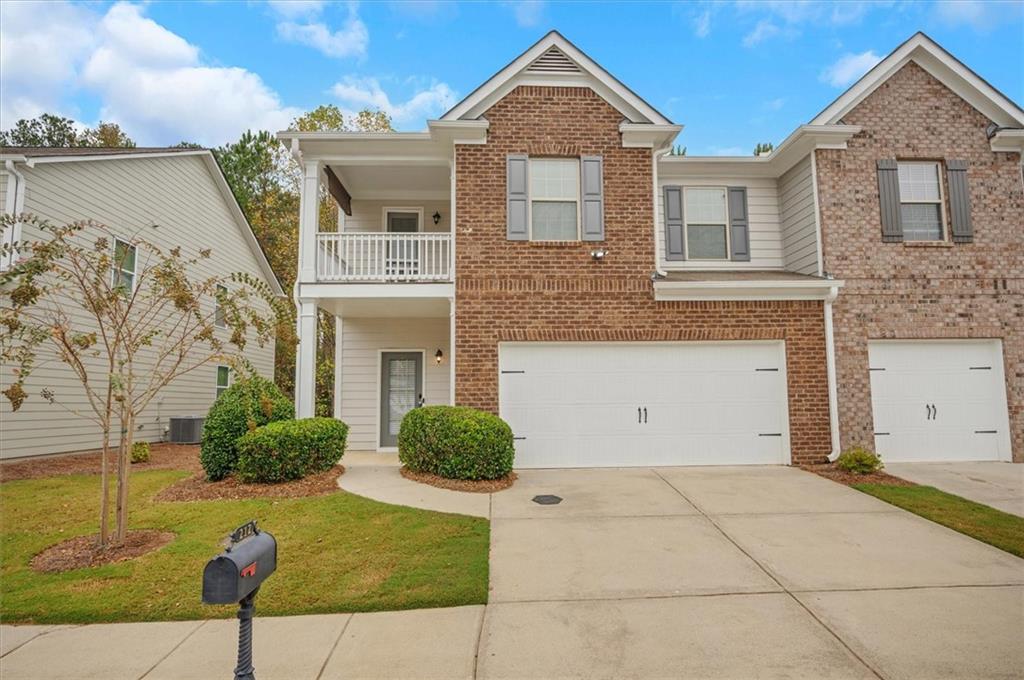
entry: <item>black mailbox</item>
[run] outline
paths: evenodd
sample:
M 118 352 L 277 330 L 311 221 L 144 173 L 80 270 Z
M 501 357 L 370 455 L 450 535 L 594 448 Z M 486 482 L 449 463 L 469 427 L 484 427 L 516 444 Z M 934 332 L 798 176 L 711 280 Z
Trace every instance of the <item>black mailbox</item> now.
M 276 569 L 277 548 L 275 538 L 270 534 L 257 528 L 255 522 L 250 522 L 234 532 L 231 537 L 231 543 L 226 550 L 209 561 L 204 570 L 203 578 L 202 601 L 207 604 L 227 604 L 240 602 L 253 593 Z

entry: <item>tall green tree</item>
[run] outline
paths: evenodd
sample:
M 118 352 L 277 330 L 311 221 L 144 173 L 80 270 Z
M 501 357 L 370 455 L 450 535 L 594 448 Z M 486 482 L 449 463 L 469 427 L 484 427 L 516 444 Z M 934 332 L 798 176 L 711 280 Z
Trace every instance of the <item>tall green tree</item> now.
M 0 132 L 0 146 L 51 147 L 67 147 L 76 146 L 78 135 L 74 127 L 74 120 L 51 114 L 45 113 L 34 119 L 19 119 L 10 130 Z

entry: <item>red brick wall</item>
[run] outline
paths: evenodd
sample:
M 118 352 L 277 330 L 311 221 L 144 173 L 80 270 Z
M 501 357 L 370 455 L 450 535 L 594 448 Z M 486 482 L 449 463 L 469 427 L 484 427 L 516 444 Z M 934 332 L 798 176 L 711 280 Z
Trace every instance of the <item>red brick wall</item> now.
M 843 123 L 864 127 L 849 143 L 847 150 L 818 150 L 816 154 L 826 270 L 847 282 L 835 305 L 836 349 L 842 443 L 873 442 L 873 430 L 867 348 L 869 338 L 1002 338 L 1014 460 L 1024 460 L 1024 201 L 1019 154 L 992 152 L 985 132 L 990 121 L 914 63 L 909 63 L 844 117 Z M 883 158 L 944 160 L 966 159 L 975 239 L 971 244 L 919 245 L 881 242 L 876 160 Z
M 456 150 L 457 200 L 456 309 L 456 403 L 498 412 L 498 343 L 504 341 L 640 341 L 784 339 L 787 344 L 787 366 L 790 394 L 790 429 L 794 463 L 820 461 L 830 448 L 823 332 L 823 310 L 820 302 L 654 302 L 650 277 L 654 264 L 651 150 L 622 148 L 618 126 L 623 116 L 587 88 L 518 87 L 484 114 L 490 123 L 487 145 L 459 145 Z M 592 243 L 542 244 L 506 241 L 505 164 L 508 153 L 573 156 L 600 155 L 604 158 L 605 219 L 607 259 L 601 263 L 591 261 Z

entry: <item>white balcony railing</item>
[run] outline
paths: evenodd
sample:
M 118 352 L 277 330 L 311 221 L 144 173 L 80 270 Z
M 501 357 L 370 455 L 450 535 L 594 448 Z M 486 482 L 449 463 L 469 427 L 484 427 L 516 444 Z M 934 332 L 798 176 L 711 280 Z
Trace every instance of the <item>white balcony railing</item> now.
M 451 233 L 365 233 L 317 233 L 317 280 L 327 282 L 447 281 L 451 281 Z

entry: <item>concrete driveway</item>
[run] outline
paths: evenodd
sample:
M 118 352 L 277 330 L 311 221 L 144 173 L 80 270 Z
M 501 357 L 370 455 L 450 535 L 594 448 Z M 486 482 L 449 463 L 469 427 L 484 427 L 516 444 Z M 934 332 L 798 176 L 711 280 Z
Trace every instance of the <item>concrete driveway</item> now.
M 886 471 L 896 476 L 924 485 L 932 486 L 947 492 L 1020 516 L 1024 516 L 1024 464 L 1003 462 L 950 462 L 946 463 L 894 463 L 886 465 Z
M 860 493 L 798 469 L 776 467 L 523 471 L 514 488 L 492 497 L 491 597 L 485 612 L 477 665 L 477 678 L 560 677 L 666 677 L 949 678 L 1020 677 L 1024 662 L 1024 561 Z M 563 496 L 561 504 L 542 506 L 530 501 L 538 494 Z

